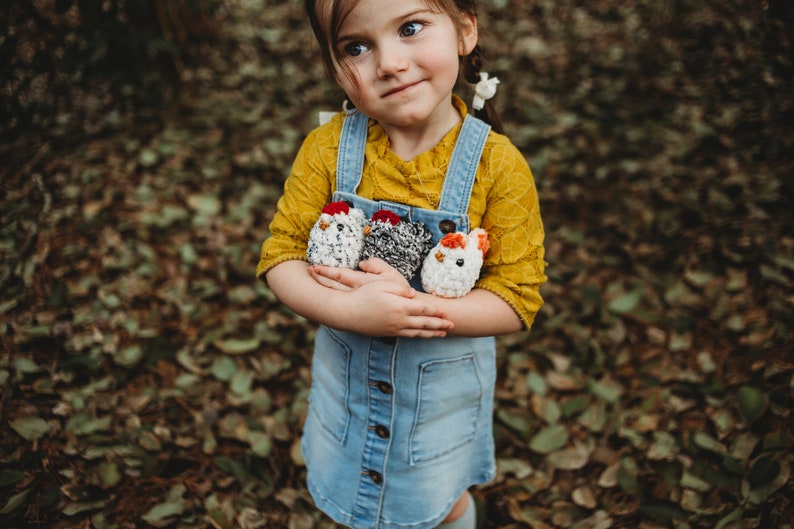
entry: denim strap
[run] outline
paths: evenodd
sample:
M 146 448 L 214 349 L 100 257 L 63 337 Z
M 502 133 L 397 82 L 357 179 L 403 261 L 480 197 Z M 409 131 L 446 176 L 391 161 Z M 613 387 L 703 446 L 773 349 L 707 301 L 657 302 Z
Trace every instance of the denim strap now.
M 480 160 L 491 127 L 484 122 L 467 114 L 454 148 L 446 174 L 439 205 L 438 210 L 455 212 L 463 214 L 467 213 L 472 190 Z
M 368 117 L 355 109 L 348 112 L 344 121 L 339 146 L 337 161 L 336 190 L 345 193 L 355 194 L 362 176 L 365 154 L 365 148 L 368 130 Z

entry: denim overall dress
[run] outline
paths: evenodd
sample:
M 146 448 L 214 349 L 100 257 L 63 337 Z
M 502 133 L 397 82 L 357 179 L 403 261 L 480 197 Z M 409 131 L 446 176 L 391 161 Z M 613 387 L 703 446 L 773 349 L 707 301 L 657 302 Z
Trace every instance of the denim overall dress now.
M 496 375 L 494 338 L 376 338 L 320 327 L 316 336 L 309 409 L 302 441 L 309 489 L 318 507 L 337 522 L 356 529 L 423 529 L 438 526 L 467 487 L 491 481 L 496 471 L 492 430 L 493 397 Z M 355 194 L 361 178 L 369 118 L 354 110 L 346 116 L 339 147 L 335 200 L 348 200 L 370 217 L 377 209 L 388 208 L 408 220 L 425 222 L 437 242 L 448 231 L 469 231 L 468 204 L 479 161 L 490 127 L 478 119 L 466 116 L 446 174 L 438 211 L 361 198 Z M 418 277 L 411 284 L 420 291 Z

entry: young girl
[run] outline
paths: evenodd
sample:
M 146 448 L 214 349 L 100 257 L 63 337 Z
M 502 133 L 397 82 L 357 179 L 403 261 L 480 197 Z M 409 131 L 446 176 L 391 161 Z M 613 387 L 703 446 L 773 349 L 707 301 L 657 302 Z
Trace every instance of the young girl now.
M 461 71 L 471 84 L 481 78 L 476 6 L 469 0 L 306 0 L 306 8 L 330 74 L 356 108 L 339 114 L 309 134 L 296 158 L 263 247 L 257 272 L 282 302 L 297 313 L 320 324 L 316 338 L 309 409 L 302 440 L 309 489 L 319 508 L 338 522 L 356 529 L 474 528 L 474 508 L 467 488 L 492 480 L 495 470 L 492 411 L 495 376 L 495 336 L 529 328 L 542 304 L 538 289 L 544 281 L 543 232 L 535 184 L 524 158 L 508 139 L 469 114 L 466 105 L 452 92 Z M 357 270 L 308 265 L 305 258 L 310 229 L 328 201 L 346 200 L 370 214 L 384 207 L 412 221 L 424 221 L 437 243 L 444 233 L 485 228 L 492 244 L 474 289 L 461 298 L 447 299 L 425 294 L 415 279 L 410 282 L 380 258 L 361 262 Z

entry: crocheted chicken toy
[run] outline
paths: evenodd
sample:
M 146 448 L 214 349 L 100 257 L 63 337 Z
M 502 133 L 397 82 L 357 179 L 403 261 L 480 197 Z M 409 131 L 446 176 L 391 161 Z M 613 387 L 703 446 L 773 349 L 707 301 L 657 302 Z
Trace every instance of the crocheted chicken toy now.
M 479 277 L 484 258 L 490 246 L 487 233 L 484 229 L 478 228 L 471 231 L 468 235 L 462 232 L 451 233 L 444 236 L 425 258 L 421 271 L 422 287 L 427 292 L 440 297 L 451 298 L 462 297 L 470 291 Z
M 375 257 L 379 257 L 396 269 L 408 280 L 412 278 L 421 265 L 428 252 L 433 246 L 432 235 L 428 228 L 422 222 L 410 222 L 401 218 L 391 210 L 382 209 L 375 212 L 364 230 L 364 241 L 361 260 L 365 260 Z
M 321 215 L 310 230 L 307 252 L 307 259 L 309 263 L 315 265 L 319 264 L 323 265 L 355 269 L 359 263 L 364 240 L 364 229 L 367 224 L 365 213 L 360 209 L 352 207 L 347 202 L 330 202 L 323 209 Z
M 408 222 L 389 210 L 378 210 L 368 222 L 362 209 L 355 208 L 346 202 L 331 202 L 324 207 L 320 216 L 311 229 L 308 242 L 307 257 L 308 263 L 356 269 L 361 261 L 377 256 L 400 272 L 409 281 L 421 266 L 421 281 L 423 289 L 430 294 L 448 298 L 462 297 L 471 290 L 479 276 L 484 259 L 490 245 L 486 231 L 480 228 L 472 230 L 468 235 L 461 232 L 447 234 L 434 247 L 429 229 L 422 222 Z

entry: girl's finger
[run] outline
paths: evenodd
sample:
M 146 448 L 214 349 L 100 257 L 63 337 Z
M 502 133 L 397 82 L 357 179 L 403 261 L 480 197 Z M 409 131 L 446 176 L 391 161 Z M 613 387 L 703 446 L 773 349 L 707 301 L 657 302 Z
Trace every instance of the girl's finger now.
M 407 332 L 406 337 L 419 338 L 441 338 L 446 337 L 447 334 L 446 331 L 436 331 L 419 330 L 415 331 Z
M 347 291 L 353 290 L 351 289 L 353 288 L 336 279 L 320 273 L 313 269 L 310 269 L 309 272 L 314 279 L 318 283 L 326 287 L 331 288 L 336 290 Z
M 452 329 L 454 326 L 453 322 L 439 317 L 418 317 L 410 320 L 409 323 L 408 328 L 417 331 L 425 333 L 430 333 L 445 332 Z
M 434 338 L 445 337 L 449 329 L 448 327 L 444 326 L 439 327 L 434 324 L 429 324 L 426 326 L 421 326 L 404 329 L 402 334 L 407 337 L 430 338 Z
M 314 266 L 309 268 L 310 274 L 322 284 L 325 284 L 318 278 L 323 278 L 345 286 L 351 289 L 360 286 L 361 282 L 357 280 L 357 274 L 354 270 L 333 267 L 321 266 Z
M 359 263 L 359 268 L 363 271 L 370 273 L 378 274 L 383 273 L 389 270 L 388 264 L 383 260 L 379 258 L 374 257 Z

